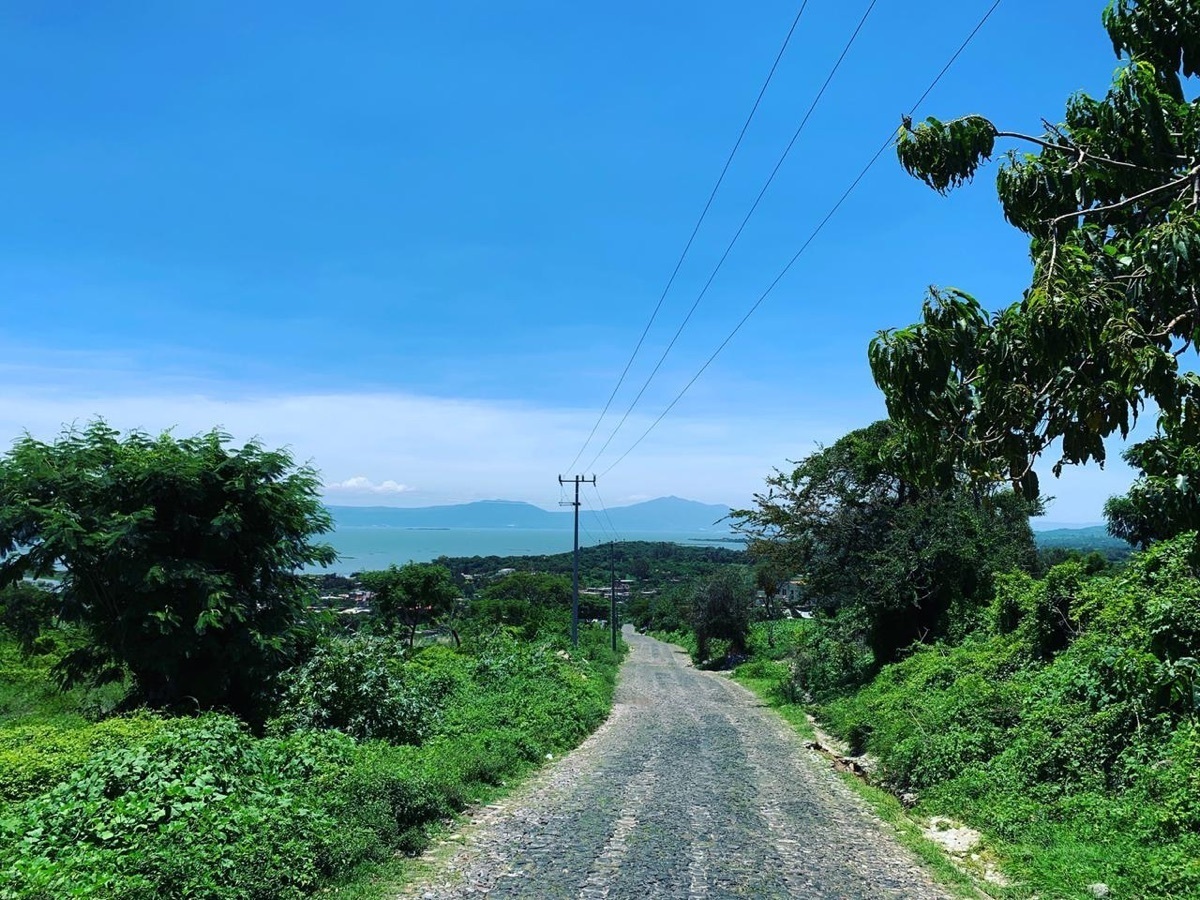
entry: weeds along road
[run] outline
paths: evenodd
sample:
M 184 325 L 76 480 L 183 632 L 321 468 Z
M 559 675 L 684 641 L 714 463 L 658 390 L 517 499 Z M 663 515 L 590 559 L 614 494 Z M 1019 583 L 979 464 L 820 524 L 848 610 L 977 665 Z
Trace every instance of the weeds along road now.
M 572 754 L 547 768 L 502 803 L 483 809 L 461 835 L 462 844 L 430 850 L 424 879 L 405 888 L 404 898 L 608 898 L 837 898 L 941 898 L 951 896 L 934 886 L 915 860 L 816 754 L 803 748 L 793 730 L 742 687 L 722 676 L 694 670 L 682 652 L 626 630 L 632 652 L 622 670 L 612 717 Z

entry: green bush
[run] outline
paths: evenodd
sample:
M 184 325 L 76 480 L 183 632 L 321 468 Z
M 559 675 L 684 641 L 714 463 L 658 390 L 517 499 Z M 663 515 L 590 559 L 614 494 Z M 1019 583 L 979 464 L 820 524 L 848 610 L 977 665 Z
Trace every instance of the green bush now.
M 119 717 L 78 728 L 66 728 L 47 725 L 18 726 L 0 729 L 0 802 L 20 800 L 43 793 L 62 781 L 94 754 L 144 742 L 158 732 L 165 724 L 162 718 L 150 715 Z
M 271 725 L 273 731 L 290 731 L 298 729 L 335 729 L 362 740 L 381 739 L 398 744 L 419 744 L 429 732 L 438 711 L 436 701 L 424 680 L 403 665 L 403 648 L 391 638 L 358 635 L 326 640 L 316 646 L 303 664 L 284 673 L 278 713 Z
M 1197 650 L 1200 646 L 1200 583 L 1193 565 L 1194 536 L 1185 535 L 1136 555 L 1124 570 L 1089 573 L 1075 560 L 1055 567 L 1041 581 L 1019 574 L 1001 577 L 985 626 L 959 644 L 918 648 L 856 690 L 835 691 L 818 706 L 819 716 L 837 733 L 880 758 L 883 780 L 894 789 L 918 792 L 922 813 L 952 815 L 983 829 L 1003 851 L 1012 874 L 1050 896 L 1082 896 L 1088 884 L 1103 880 L 1119 896 L 1174 897 L 1200 896 L 1200 740 Z M 828 663 L 814 654 L 815 672 Z
M 829 617 L 818 620 L 809 620 L 806 627 L 798 628 L 793 634 L 788 683 L 784 685 L 787 697 L 797 702 L 826 701 L 864 683 L 874 670 L 875 660 L 873 654 L 841 619 Z
M 168 896 L 297 897 L 321 875 L 324 837 L 335 830 L 336 822 L 313 803 L 301 803 L 280 771 L 279 742 L 255 740 L 235 719 L 212 714 L 193 720 L 171 720 L 142 743 L 98 751 L 55 788 L 14 807 L 15 815 L 3 824 L 6 852 L 0 850 L 0 889 L 16 897 L 69 896 L 81 885 L 111 880 L 119 889 L 96 886 L 99 895 Z
M 329 700 L 308 706 L 313 720 L 303 727 L 275 723 L 274 736 L 256 737 L 233 717 L 210 713 L 193 719 L 138 716 L 94 724 L 15 726 L 0 732 L 0 785 L 8 802 L 0 819 L 0 897 L 28 900 L 87 896 L 117 900 L 196 897 L 242 900 L 307 897 L 361 864 L 421 849 L 430 826 L 496 785 L 575 745 L 607 715 L 620 656 L 608 647 L 608 632 L 584 627 L 578 651 L 559 639 L 532 644 L 501 634 L 462 651 L 433 646 L 404 661 L 386 656 L 386 646 L 359 638 L 330 642 L 303 675 L 313 687 L 322 676 L 369 685 L 368 697 L 390 704 L 393 689 L 440 715 L 423 717 L 421 747 L 366 740 L 315 723 L 320 715 L 328 726 L 336 711 L 350 727 L 384 731 L 363 711 Z

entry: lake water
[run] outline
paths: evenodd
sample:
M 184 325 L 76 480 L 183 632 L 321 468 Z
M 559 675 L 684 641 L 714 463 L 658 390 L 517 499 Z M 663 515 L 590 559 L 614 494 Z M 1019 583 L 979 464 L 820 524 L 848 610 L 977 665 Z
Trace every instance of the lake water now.
M 452 557 L 545 555 L 566 552 L 572 549 L 573 537 L 571 531 L 497 528 L 493 529 L 421 529 L 368 526 L 343 526 L 323 538 L 338 551 L 341 559 L 324 571 L 340 573 L 381 569 L 393 564 L 402 565 L 408 562 L 426 562 L 443 555 Z M 715 540 L 729 535 L 719 532 L 688 533 L 678 532 L 622 532 L 621 539 L 631 541 L 667 541 L 692 546 L 710 546 L 742 549 L 742 544 Z M 608 541 L 580 533 L 580 546 L 589 546 Z

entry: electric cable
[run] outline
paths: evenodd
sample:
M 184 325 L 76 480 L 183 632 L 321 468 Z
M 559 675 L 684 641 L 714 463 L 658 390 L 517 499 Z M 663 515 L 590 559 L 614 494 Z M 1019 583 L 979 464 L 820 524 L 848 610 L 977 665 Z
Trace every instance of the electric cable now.
M 624 543 L 625 539 L 621 535 L 613 523 L 607 507 L 599 493 L 597 485 L 593 482 L 592 487 L 603 512 L 604 516 L 607 521 L 609 526 L 617 541 Z
M 736 154 L 808 4 L 808 0 L 803 0 L 745 121 L 682 251 L 649 319 L 604 407 L 576 456 L 563 471 L 571 471 L 587 448 L 612 404 L 647 336 L 687 256 L 699 230 L 707 215 Z
M 732 330 L 669 404 L 633 444 L 613 463 L 601 473 L 601 477 L 608 474 L 628 456 L 654 429 L 681 399 L 744 325 L 807 249 L 881 156 L 895 141 L 894 133 L 887 138 L 791 258 Z M 908 112 L 909 119 L 938 84 L 1000 5 L 1001 0 L 996 0 L 991 6 Z
M 799 125 L 776 162 L 773 168 L 690 308 L 652 370 L 604 444 L 586 468 L 592 469 L 621 429 L 660 369 L 719 273 L 803 131 L 879 0 L 870 0 L 869 4 L 821 87 L 810 104 Z

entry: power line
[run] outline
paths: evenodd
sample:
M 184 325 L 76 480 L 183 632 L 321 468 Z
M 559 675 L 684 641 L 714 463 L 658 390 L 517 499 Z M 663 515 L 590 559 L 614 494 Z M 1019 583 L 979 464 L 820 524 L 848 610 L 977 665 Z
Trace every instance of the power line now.
M 608 538 L 609 532 L 585 493 L 580 497 L 597 522 L 604 537 Z M 595 544 L 606 542 L 598 540 L 591 533 L 581 522 L 581 526 L 587 534 L 589 539 Z M 615 531 L 611 533 L 615 537 Z
M 597 485 L 593 483 L 592 487 L 605 517 L 612 532 L 618 541 L 624 542 L 624 539 L 614 525 L 608 510 L 602 498 L 599 493 Z
M 881 156 L 895 141 L 895 136 L 890 134 L 829 211 L 813 230 L 797 251 L 749 309 L 744 316 L 670 403 L 632 445 L 600 475 L 606 475 L 629 455 L 653 430 L 674 407 L 744 325 L 807 249 Z M 995 1 L 907 113 L 910 118 L 934 89 L 999 6 L 1002 0 Z
M 616 384 L 584 443 L 566 470 L 572 470 L 587 448 L 612 404 L 665 300 L 724 179 L 795 31 L 809 1 L 803 0 L 754 102 L 733 146 L 728 155 L 717 179 L 648 321 Z
M 867 8 L 841 52 L 837 60 L 809 106 L 801 121 L 738 227 L 683 320 L 650 373 L 616 426 L 587 468 L 593 468 L 622 427 L 654 378 L 716 278 L 803 131 L 879 0 L 871 0 Z

